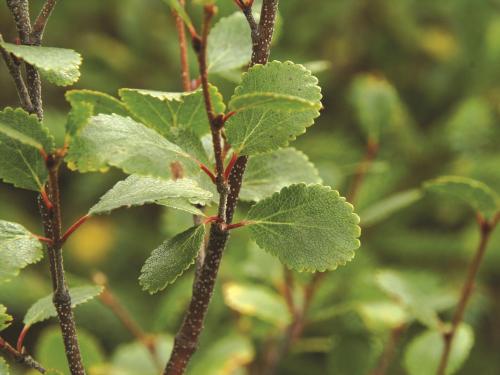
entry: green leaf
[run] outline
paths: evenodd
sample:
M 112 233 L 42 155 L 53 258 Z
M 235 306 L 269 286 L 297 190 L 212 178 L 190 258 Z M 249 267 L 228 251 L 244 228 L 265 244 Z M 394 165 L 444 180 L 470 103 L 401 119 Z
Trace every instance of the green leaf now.
M 59 48 L 19 45 L 7 43 L 0 39 L 0 45 L 10 53 L 30 64 L 34 66 L 40 71 L 41 75 L 50 82 L 59 86 L 68 86 L 78 81 L 80 74 L 79 68 L 82 61 L 81 55 L 74 51 L 69 49 L 63 49 Z
M 37 342 L 36 349 L 36 359 L 46 367 L 51 369 L 47 374 L 59 374 L 70 375 L 67 362 L 63 341 L 59 327 L 53 327 L 43 331 Z M 93 367 L 97 367 L 105 362 L 104 352 L 95 337 L 79 327 L 78 332 L 78 339 L 84 367 L 91 373 L 93 373 Z
M 41 322 L 57 315 L 56 309 L 53 304 L 53 295 L 51 294 L 39 300 L 29 308 L 23 320 L 25 325 L 32 325 L 36 323 Z M 90 285 L 70 288 L 71 302 L 72 309 L 73 308 L 90 300 L 97 296 L 102 292 L 103 288 L 102 286 Z
M 407 278 L 395 271 L 385 270 L 383 271 L 379 271 L 376 275 L 376 282 L 380 288 L 394 298 L 409 310 L 410 314 L 423 324 L 430 328 L 438 328 L 441 324 L 440 320 L 434 307 L 429 301 L 429 295 L 415 285 Z
M 10 370 L 9 366 L 6 362 L 4 358 L 0 357 L 0 374 L 3 375 L 10 375 Z
M 7 310 L 5 306 L 1 304 L 0 305 L 0 331 L 2 331 L 9 327 L 13 319 L 11 318 L 13 317 L 8 314 L 7 315 Z
M 229 307 L 244 315 L 252 316 L 277 326 L 284 327 L 291 322 L 291 317 L 285 302 L 280 295 L 265 287 L 258 285 L 254 285 L 234 283 L 226 283 L 223 288 L 225 302 Z
M 423 195 L 421 189 L 413 189 L 401 192 L 400 192 L 378 201 L 364 210 L 360 213 L 361 223 L 364 228 L 376 224 L 397 212 L 411 205 L 421 199 Z
M 31 264 L 38 262 L 43 257 L 42 246 L 41 242 L 37 239 L 29 231 L 19 224 L 0 220 L 0 260 L 0 283 L 9 280 L 13 277 L 17 276 L 20 270 Z
M 350 98 L 358 119 L 360 125 L 369 138 L 378 141 L 383 130 L 390 127 L 400 120 L 402 112 L 398 95 L 393 86 L 386 80 L 377 76 L 368 74 L 357 76 L 352 85 Z
M 66 128 L 69 135 L 73 135 L 87 123 L 91 116 L 101 114 L 116 114 L 122 116 L 128 116 L 129 113 L 125 105 L 115 98 L 107 94 L 100 92 L 88 90 L 72 90 L 65 93 L 66 100 L 70 103 L 72 108 L 68 117 Z
M 301 65 L 285 62 L 274 61 L 265 65 L 257 65 L 251 68 L 244 74 L 241 85 L 237 87 L 230 103 L 230 109 L 238 111 L 229 119 L 226 125 L 226 132 L 229 142 L 238 153 L 245 155 L 256 154 L 274 150 L 288 145 L 288 142 L 305 132 L 306 128 L 314 123 L 314 119 L 319 116 L 319 110 L 321 106 L 321 90 L 317 83 L 317 79 Z
M 89 210 L 89 215 L 96 215 L 109 212 L 117 208 L 135 206 L 151 203 L 169 206 L 176 208 L 185 206 L 190 207 L 189 212 L 204 216 L 201 210 L 196 209 L 193 205 L 200 204 L 206 204 L 212 197 L 211 193 L 202 189 L 192 180 L 186 179 L 174 180 L 164 180 L 159 178 L 131 175 L 126 179 L 117 183 L 114 187 L 101 197 L 98 203 Z
M 444 349 L 444 340 L 441 332 L 432 330 L 428 330 L 411 341 L 406 350 L 404 358 L 404 365 L 410 375 L 435 374 L 439 365 L 441 356 Z M 450 375 L 456 372 L 460 369 L 467 358 L 474 342 L 474 333 L 471 327 L 465 324 L 461 324 L 458 329 L 453 341 L 448 363 L 445 374 Z
M 191 228 L 166 241 L 153 251 L 151 255 L 146 261 L 141 270 L 141 274 L 139 278 L 139 282 L 143 289 L 153 294 L 164 289 L 171 284 L 193 264 L 204 240 L 205 233 L 205 229 L 204 225 L 199 225 Z
M 253 201 L 258 201 L 265 198 L 289 185 L 299 183 L 321 183 L 321 180 L 316 169 L 305 154 L 293 148 L 286 148 L 268 153 L 262 154 L 249 158 L 239 199 Z
M 214 26 L 210 32 L 208 39 L 207 55 L 208 61 L 208 69 L 209 73 L 218 73 L 228 71 L 245 66 L 251 61 L 252 43 L 248 22 L 242 12 L 238 11 L 227 17 L 221 18 Z
M 389 329 L 393 329 L 401 327 L 409 321 L 409 317 L 405 309 L 398 304 L 393 302 L 383 301 L 385 302 L 368 302 L 362 303 L 356 306 L 356 310 L 360 315 L 363 321 L 368 328 L 374 331 L 378 331 L 385 332 Z
M 158 375 L 158 367 L 147 348 L 140 342 L 136 341 L 134 342 L 120 345 L 114 353 L 111 361 L 113 368 L 117 370 L 117 374 L 122 375 Z M 169 336 L 163 335 L 155 338 L 158 357 L 158 362 L 163 364 L 168 361 L 173 345 L 173 338 Z
M 498 196 L 493 190 L 483 183 L 479 181 L 464 177 L 454 176 L 443 176 L 425 183 L 424 188 L 428 191 L 447 194 L 459 199 L 466 203 L 488 220 L 492 218 L 500 209 L 500 200 Z
M 199 136 L 203 135 L 210 132 L 210 127 L 206 113 L 203 94 L 201 89 L 191 93 L 173 93 L 131 89 L 121 89 L 119 93 L 123 101 L 127 107 L 140 121 L 168 138 L 174 128 L 178 128 L 190 130 Z M 222 96 L 214 85 L 209 87 L 210 94 L 215 114 L 224 113 L 225 107 Z
M 249 226 L 253 237 L 259 246 L 277 257 L 289 267 L 301 271 L 322 271 L 336 269 L 339 265 L 343 265 L 354 257 L 354 250 L 360 246 L 359 235 L 360 237 L 359 217 L 353 213 L 353 206 L 340 196 L 338 192 L 326 186 L 298 184 L 284 188 L 279 192 L 253 206 L 248 213 Z
M 149 175 L 166 178 L 170 178 L 170 164 L 174 162 L 180 162 L 187 171 L 198 171 L 199 167 L 191 157 L 176 145 L 167 140 L 155 131 L 129 118 L 116 115 L 106 115 L 102 114 L 91 118 L 89 123 L 80 131 L 79 136 L 75 138 L 70 147 L 67 159 L 69 167 L 84 172 L 103 170 L 108 165 L 120 168 L 126 173 L 131 174 Z
M 0 112 L 0 179 L 17 187 L 30 190 L 41 191 L 48 174 L 44 159 L 41 155 L 40 150 L 44 150 L 48 153 L 52 151 L 54 147 L 54 140 L 49 134 L 47 129 L 40 123 L 34 115 L 30 115 L 22 109 L 17 109 L 7 108 Z
M 243 368 L 251 362 L 255 355 L 255 351 L 249 338 L 238 334 L 233 333 L 214 342 L 204 351 L 201 351 L 197 358 L 193 358 L 193 362 L 187 374 L 196 375 L 200 374 L 207 375 L 235 375 L 237 370 Z

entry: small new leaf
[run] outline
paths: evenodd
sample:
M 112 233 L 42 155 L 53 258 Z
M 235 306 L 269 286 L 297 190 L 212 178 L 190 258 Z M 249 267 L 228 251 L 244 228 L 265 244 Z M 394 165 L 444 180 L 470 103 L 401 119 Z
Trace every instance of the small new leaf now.
M 39 300 L 29 308 L 23 320 L 23 324 L 30 326 L 36 323 L 41 322 L 57 315 L 57 313 L 52 300 L 53 295 L 51 294 Z M 88 301 L 101 294 L 103 287 L 94 285 L 88 285 L 77 287 L 70 289 L 71 303 L 72 308 L 73 308 Z
M 407 347 L 404 359 L 404 364 L 409 375 L 435 374 L 439 365 L 441 356 L 444 349 L 444 342 L 442 334 L 440 331 L 429 330 L 418 336 L 411 341 Z M 461 324 L 458 329 L 454 338 L 445 375 L 451 375 L 455 373 L 460 369 L 467 358 L 474 342 L 474 333 L 471 327 L 465 324 Z
M 2 331 L 8 327 L 9 327 L 12 321 L 12 315 L 11 317 L 8 313 L 7 315 L 7 310 L 5 306 L 0 304 L 0 331 Z
M 293 148 L 286 148 L 268 153 L 257 155 L 250 158 L 245 173 L 240 195 L 240 199 L 251 201 L 258 201 L 267 197 L 280 190 L 284 187 L 292 184 L 303 183 L 321 183 L 321 180 L 316 169 L 305 154 Z
M 238 111 L 229 119 L 226 125 L 226 134 L 230 143 L 239 154 L 250 155 L 271 151 L 285 146 L 299 135 L 305 132 L 306 128 L 314 123 L 314 119 L 319 116 L 319 110 L 321 106 L 321 90 L 317 83 L 317 79 L 301 65 L 288 62 L 274 61 L 266 65 L 256 65 L 243 75 L 241 86 L 237 87 L 230 103 L 230 109 Z
M 290 314 L 284 301 L 280 295 L 271 291 L 268 288 L 256 285 L 247 285 L 235 283 L 228 283 L 223 286 L 224 300 L 227 305 L 241 314 L 256 317 L 262 320 L 281 327 L 287 326 L 291 319 Z
M 36 67 L 45 78 L 50 82 L 59 86 L 68 86 L 78 81 L 80 74 L 79 68 L 82 61 L 81 55 L 74 51 L 69 49 L 65 49 L 49 47 L 31 46 L 6 43 L 0 39 L 0 45 L 10 53 L 30 64 Z
M 166 139 L 155 131 L 129 118 L 116 115 L 106 115 L 102 114 L 91 118 L 89 122 L 79 133 L 70 146 L 67 159 L 69 167 L 84 172 L 103 170 L 108 166 L 118 167 L 128 174 L 148 175 L 166 178 L 170 178 L 170 164 L 174 162 L 180 162 L 187 171 L 198 171 L 199 167 L 188 154 L 179 147 Z
M 359 217 L 353 213 L 353 207 L 336 191 L 324 186 L 299 184 L 283 188 L 280 192 L 258 203 L 249 210 L 248 217 L 249 225 L 253 238 L 259 246 L 277 257 L 289 267 L 301 271 L 322 271 L 336 269 L 339 265 L 343 265 L 354 257 L 354 251 L 360 246 L 359 235 L 360 237 Z
M 138 206 L 149 203 L 154 203 L 175 208 L 186 209 L 191 213 L 204 216 L 203 212 L 192 205 L 201 204 L 206 204 L 212 198 L 212 193 L 200 188 L 193 180 L 185 179 L 175 180 L 165 180 L 160 178 L 131 175 L 123 181 L 118 182 L 114 187 L 101 197 L 99 202 L 90 209 L 89 214 L 96 215 L 104 213 L 108 213 L 113 210 L 122 207 Z
M 37 191 L 41 190 L 48 174 L 44 159 L 41 154 L 41 151 L 48 153 L 52 151 L 54 147 L 54 141 L 47 130 L 37 119 L 34 115 L 30 115 L 22 109 L 17 109 L 7 108 L 0 112 L 0 179 L 12 184 L 20 188 Z
M 424 188 L 429 191 L 434 192 L 448 194 L 465 202 L 489 221 L 500 209 L 500 199 L 496 193 L 491 188 L 479 181 L 464 177 L 454 176 L 443 176 L 425 183 Z
M 204 225 L 191 227 L 191 228 L 166 241 L 153 251 L 151 255 L 146 261 L 141 271 L 139 282 L 143 289 L 152 294 L 162 290 L 171 284 L 193 264 L 203 242 L 205 234 L 205 229 Z
M 43 255 L 41 242 L 32 235 L 29 231 L 19 224 L 5 221 L 0 221 L 0 259 L 3 259 L 0 263 L 0 283 L 7 281 L 18 275 L 19 271 L 29 265 L 37 262 L 41 259 Z

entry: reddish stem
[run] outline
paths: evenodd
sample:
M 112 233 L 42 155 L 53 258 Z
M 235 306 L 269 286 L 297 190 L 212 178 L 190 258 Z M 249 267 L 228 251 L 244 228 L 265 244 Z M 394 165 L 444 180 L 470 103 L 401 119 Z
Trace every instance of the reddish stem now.
M 205 224 L 211 223 L 214 222 L 220 222 L 220 220 L 219 216 L 215 215 L 214 216 L 210 216 L 204 219 L 202 223 Z
M 51 239 L 47 237 L 42 236 L 34 234 L 33 234 L 35 238 L 36 238 L 40 241 L 46 243 L 50 245 L 54 244 L 53 243 L 52 239 Z
M 227 181 L 228 181 L 229 176 L 238 158 L 238 154 L 235 152 L 234 152 L 231 159 L 226 168 L 224 172 L 224 180 Z
M 244 227 L 244 226 L 252 224 L 254 222 L 248 221 L 240 221 L 242 222 L 231 224 L 223 225 L 223 229 L 228 230 L 236 229 L 237 228 Z
M 212 171 L 204 164 L 200 162 L 199 161 L 199 166 L 210 178 L 215 185 L 217 182 L 216 177 Z
M 80 218 L 73 224 L 68 229 L 63 235 L 61 239 L 61 243 L 64 243 L 80 226 L 85 223 L 88 218 L 90 217 L 89 215 L 85 215 Z
M 48 196 L 46 191 L 44 187 L 40 190 L 40 194 L 42 198 L 44 204 L 47 209 L 47 210 L 51 211 L 53 209 L 53 205 Z
M 29 325 L 25 325 L 18 338 L 16 347 L 18 352 L 23 353 L 23 346 L 24 340 L 31 326 Z
M 230 111 L 230 112 L 224 115 L 223 119 L 223 123 L 227 122 L 228 119 L 233 116 L 238 112 L 234 111 Z

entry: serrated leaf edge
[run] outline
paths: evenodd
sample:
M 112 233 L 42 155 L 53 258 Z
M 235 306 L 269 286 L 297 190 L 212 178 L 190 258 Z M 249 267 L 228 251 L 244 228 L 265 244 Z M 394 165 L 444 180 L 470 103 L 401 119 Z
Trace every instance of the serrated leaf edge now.
M 302 185 L 306 187 L 312 187 L 317 186 L 329 191 L 333 192 L 340 201 L 346 204 L 350 211 L 350 216 L 353 221 L 352 222 L 356 228 L 356 234 L 357 246 L 352 250 L 345 252 L 347 258 L 344 262 L 339 262 L 330 268 L 317 268 L 319 269 L 305 267 L 301 268 L 296 268 L 287 264 L 280 254 L 273 252 L 273 250 L 263 246 L 257 241 L 253 240 L 260 248 L 279 259 L 281 263 L 291 270 L 294 270 L 300 272 L 308 272 L 312 273 L 330 271 L 334 271 L 340 266 L 344 266 L 349 262 L 353 260 L 355 256 L 355 250 L 359 249 L 361 243 L 359 239 L 361 235 L 360 218 L 354 211 L 354 207 L 351 203 L 347 202 L 346 198 L 340 195 L 338 191 L 328 186 L 320 184 L 308 184 L 301 183 L 297 184 L 294 184 L 283 187 L 280 191 L 273 194 L 269 197 L 258 202 L 260 203 L 266 200 L 270 200 L 282 193 L 284 190 L 294 186 Z M 248 220 L 247 226 L 258 225 L 259 221 Z M 249 211 L 248 216 L 254 207 L 253 205 Z

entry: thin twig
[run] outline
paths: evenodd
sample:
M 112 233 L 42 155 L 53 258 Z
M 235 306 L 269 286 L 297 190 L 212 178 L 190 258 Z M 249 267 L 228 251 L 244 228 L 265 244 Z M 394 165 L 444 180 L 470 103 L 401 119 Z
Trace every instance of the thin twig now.
M 437 372 L 437 375 L 444 375 L 446 371 L 447 366 L 452 347 L 453 341 L 459 326 L 463 320 L 465 310 L 472 294 L 477 274 L 483 258 L 492 232 L 497 224 L 497 220 L 494 219 L 490 222 L 481 219 L 479 220 L 480 228 L 480 241 L 472 261 L 469 267 L 467 275 L 455 313 L 453 317 L 451 329 L 443 334 L 444 343 L 444 347 Z
M 10 355 L 16 362 L 21 364 L 31 369 L 37 370 L 40 373 L 45 374 L 46 372 L 45 368 L 39 363 L 29 355 L 21 352 L 17 350 L 1 337 L 0 338 L 0 350 Z
M 43 6 L 33 25 L 31 35 L 31 39 L 32 43 L 36 45 L 40 45 L 43 37 L 43 34 L 49 18 L 56 4 L 57 0 L 47 0 Z
M 93 276 L 93 280 L 99 285 L 103 286 L 103 291 L 99 296 L 100 301 L 109 308 L 112 313 L 118 318 L 123 325 L 138 341 L 142 343 L 149 352 L 158 369 L 162 368 L 158 358 L 157 351 L 156 342 L 152 336 L 153 335 L 148 334 L 142 329 L 129 312 L 112 291 L 109 286 L 106 276 L 101 273 L 97 273 Z
M 181 75 L 183 87 L 183 90 L 187 92 L 191 90 L 191 81 L 190 77 L 188 57 L 187 42 L 184 23 L 180 16 L 175 12 L 174 13 L 175 19 L 178 36 L 180 51 L 181 71 Z M 183 7 L 185 6 L 185 0 L 179 0 L 180 5 Z
M 377 366 L 371 375 L 385 375 L 393 359 L 396 352 L 397 345 L 401 338 L 401 336 L 405 329 L 405 325 L 401 325 L 392 329 L 386 343 L 382 354 L 380 358 Z
M 353 205 L 355 201 L 366 176 L 374 161 L 378 152 L 379 147 L 378 143 L 370 139 L 369 138 L 366 148 L 365 154 L 355 173 L 349 192 L 347 196 L 347 200 Z

